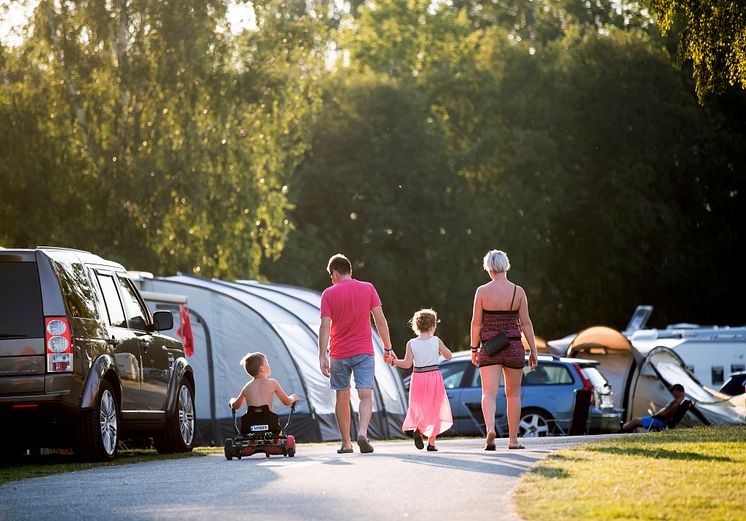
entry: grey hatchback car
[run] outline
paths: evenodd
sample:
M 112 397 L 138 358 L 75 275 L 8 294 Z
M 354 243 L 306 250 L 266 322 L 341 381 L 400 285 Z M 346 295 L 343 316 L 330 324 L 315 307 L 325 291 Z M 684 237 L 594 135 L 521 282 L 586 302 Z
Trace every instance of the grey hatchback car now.
M 537 368 L 532 371 L 525 367 L 521 390 L 521 416 L 519 424 L 519 437 L 530 437 L 567 434 L 571 424 L 576 390 L 585 389 L 591 391 L 591 402 L 586 430 L 590 433 L 601 433 L 618 432 L 622 414 L 613 407 L 611 386 L 597 367 L 598 362 L 594 361 L 545 355 L 539 355 Z M 481 379 L 479 371 L 472 363 L 468 352 L 455 353 L 452 360 L 440 363 L 440 367 L 452 411 L 454 425 L 447 433 L 457 435 L 483 435 L 481 413 Z M 503 436 L 507 435 L 507 426 L 505 389 L 501 382 L 496 407 L 496 425 Z
M 35 249 L 0 249 L 0 416 L 4 428 L 0 430 L 0 449 L 5 452 L 37 447 L 71 447 L 83 459 L 107 460 L 116 456 L 119 439 L 152 437 L 158 452 L 182 452 L 191 450 L 194 430 L 194 377 L 180 341 L 158 333 L 172 328 L 173 318 L 170 312 L 150 313 L 123 266 L 87 252 L 61 248 L 39 247 Z

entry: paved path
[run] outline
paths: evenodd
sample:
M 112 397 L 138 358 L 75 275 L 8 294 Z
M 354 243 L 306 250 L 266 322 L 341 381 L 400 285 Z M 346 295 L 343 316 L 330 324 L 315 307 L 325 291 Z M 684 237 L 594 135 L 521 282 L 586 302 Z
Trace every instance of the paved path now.
M 527 450 L 507 451 L 507 440 L 499 438 L 497 452 L 485 452 L 480 439 L 445 439 L 438 442 L 441 451 L 434 453 L 416 450 L 411 442 L 376 442 L 374 454 L 336 454 L 336 445 L 299 445 L 296 458 L 254 456 L 230 462 L 217 455 L 93 469 L 27 480 L 0 486 L 0 521 L 31 520 L 202 520 L 223 521 L 251 519 L 347 521 L 412 520 L 436 521 L 443 518 L 450 521 L 483 519 L 513 521 L 518 520 L 509 496 L 521 474 L 552 451 L 603 437 L 596 436 L 524 439 Z

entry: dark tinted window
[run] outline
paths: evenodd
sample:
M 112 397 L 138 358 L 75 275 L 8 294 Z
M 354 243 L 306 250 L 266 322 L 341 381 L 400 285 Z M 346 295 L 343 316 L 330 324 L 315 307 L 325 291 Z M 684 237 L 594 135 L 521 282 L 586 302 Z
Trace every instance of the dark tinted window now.
M 724 380 L 724 368 L 721 366 L 712 366 L 711 369 L 711 377 L 713 385 L 721 385 Z
M 52 264 L 59 281 L 68 311 L 73 317 L 88 318 L 98 318 L 98 312 L 95 303 L 95 297 L 89 280 L 82 265 L 78 263 L 68 263 L 55 260 Z
M 119 283 L 121 288 L 125 306 L 129 317 L 129 327 L 133 329 L 142 330 L 146 329 L 147 319 L 146 321 L 147 314 L 139 300 L 136 292 L 129 281 L 121 277 L 116 277 Z
M 126 327 L 126 321 L 124 311 L 112 276 L 100 274 L 97 274 L 109 317 L 109 323 L 113 326 L 122 327 Z
M 36 262 L 0 262 L 0 339 L 4 337 L 44 337 L 44 326 L 40 286 Z
M 534 371 L 531 371 L 527 368 L 524 369 L 524 376 L 523 385 L 567 385 L 573 383 L 573 378 L 568 369 L 564 365 L 558 364 L 548 364 L 540 362 Z

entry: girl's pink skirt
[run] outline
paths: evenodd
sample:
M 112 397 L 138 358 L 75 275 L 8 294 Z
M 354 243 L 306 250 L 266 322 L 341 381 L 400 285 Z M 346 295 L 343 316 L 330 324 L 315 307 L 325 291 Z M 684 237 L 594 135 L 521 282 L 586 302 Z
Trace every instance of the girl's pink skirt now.
M 426 438 L 443 433 L 453 425 L 452 413 L 446 393 L 442 376 L 439 370 L 420 373 L 412 373 L 409 395 L 409 406 L 403 426 L 403 431 L 419 430 Z

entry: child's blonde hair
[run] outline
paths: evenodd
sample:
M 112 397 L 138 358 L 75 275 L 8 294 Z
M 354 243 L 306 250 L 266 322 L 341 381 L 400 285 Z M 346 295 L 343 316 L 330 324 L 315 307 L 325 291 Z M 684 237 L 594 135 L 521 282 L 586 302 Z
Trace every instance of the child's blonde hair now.
M 259 352 L 255 352 L 253 353 L 249 353 L 241 359 L 241 364 L 249 375 L 256 377 L 259 373 L 259 367 L 263 364 L 266 357 L 263 353 Z
M 422 309 L 414 313 L 413 317 L 409 320 L 408 324 L 416 334 L 418 334 L 429 331 L 435 328 L 438 322 L 437 314 L 433 309 L 425 308 L 427 309 Z

